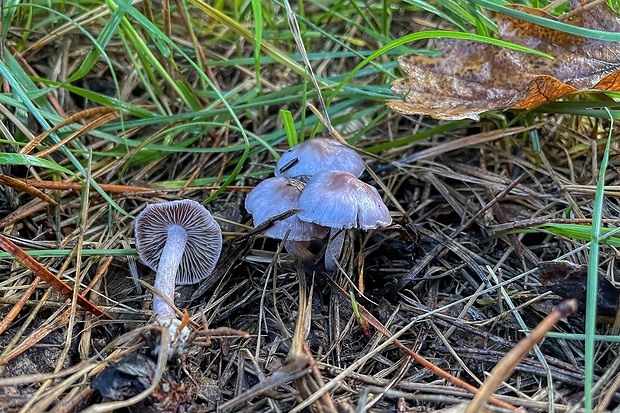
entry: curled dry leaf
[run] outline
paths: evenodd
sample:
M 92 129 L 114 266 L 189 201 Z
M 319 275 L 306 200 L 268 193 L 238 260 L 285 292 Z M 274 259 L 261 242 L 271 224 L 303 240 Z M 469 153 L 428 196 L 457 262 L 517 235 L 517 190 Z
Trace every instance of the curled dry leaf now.
M 403 100 L 390 100 L 387 104 L 395 111 L 406 114 L 426 114 L 439 119 L 458 119 L 467 118 L 478 119 L 478 114 L 487 110 L 512 108 L 529 109 L 579 90 L 594 89 L 620 92 L 620 43 L 586 38 L 551 29 L 502 14 L 497 14 L 496 21 L 501 39 L 546 53 L 555 58 L 551 59 L 490 44 L 458 39 L 444 39 L 436 41 L 436 46 L 443 53 L 441 57 L 409 55 L 400 57 L 399 64 L 409 77 L 392 82 L 392 91 L 398 95 L 404 95 Z M 585 28 L 611 32 L 620 32 L 620 20 L 605 2 L 581 12 L 577 9 L 583 5 L 576 0 L 571 0 L 571 7 L 578 11 L 564 23 Z M 553 20 L 557 20 L 543 11 L 519 5 L 511 5 L 513 9 Z

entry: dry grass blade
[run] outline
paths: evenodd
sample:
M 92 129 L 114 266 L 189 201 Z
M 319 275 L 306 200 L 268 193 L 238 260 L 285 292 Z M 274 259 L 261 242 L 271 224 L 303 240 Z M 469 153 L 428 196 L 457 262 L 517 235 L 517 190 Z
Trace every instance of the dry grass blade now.
M 0 234 L 0 249 L 4 250 L 29 269 L 37 276 L 42 279 L 59 292 L 69 300 L 73 298 L 74 292 L 71 287 L 58 278 L 34 259 L 24 252 L 24 251 L 2 234 Z M 86 310 L 97 316 L 101 316 L 110 320 L 114 318 L 80 294 L 77 294 L 77 304 Z
M 464 413 L 476 413 L 480 411 L 485 403 L 490 400 L 491 395 L 495 390 L 514 370 L 516 366 L 523 358 L 545 335 L 560 319 L 565 318 L 577 310 L 577 301 L 573 299 L 564 301 L 554 308 L 552 312 L 542 321 L 538 325 L 530 334 L 519 342 L 493 369 L 490 376 L 484 383 L 480 390 L 469 405 Z
M 0 220 L 0 228 L 3 228 L 7 226 L 15 223 L 22 219 L 47 208 L 47 202 L 43 202 L 39 199 L 33 199 L 21 207 L 12 212 L 1 219 Z
M 84 403 L 88 399 L 95 393 L 94 389 L 84 386 L 80 386 L 73 389 L 73 392 L 68 395 L 65 399 L 60 401 L 49 413 L 71 413 L 77 411 L 80 405 Z
M 490 132 L 471 135 L 462 139 L 452 140 L 440 145 L 437 145 L 415 153 L 415 154 L 399 160 L 400 164 L 409 164 L 420 160 L 432 158 L 448 152 L 483 143 L 503 138 L 509 136 L 526 132 L 532 130 L 538 129 L 546 123 L 542 122 L 526 127 L 514 127 Z
M 34 291 L 35 291 L 41 280 L 41 278 L 37 276 L 33 280 L 28 288 L 14 305 L 8 313 L 4 316 L 0 322 L 0 335 L 4 332 L 19 313 Z
M 269 390 L 277 387 L 283 384 L 307 375 L 311 373 L 311 367 L 308 367 L 309 363 L 309 357 L 301 357 L 289 363 L 260 383 L 231 400 L 220 405 L 218 410 L 222 412 L 239 411 L 235 408 L 241 404 L 260 396 Z
M 220 280 L 233 269 L 237 261 L 242 257 L 246 256 L 252 245 L 251 239 L 248 239 L 243 242 L 235 244 L 234 249 L 227 254 L 224 258 L 220 260 L 219 264 L 214 271 L 214 275 L 204 282 L 200 284 L 196 290 L 193 293 L 190 300 L 192 301 L 197 300 L 209 290 L 217 280 Z
M 20 152 L 22 154 L 28 154 L 47 137 L 61 128 L 77 121 L 97 115 L 106 115 L 111 113 L 117 115 L 110 117 L 102 116 L 61 141 L 55 147 L 61 146 L 68 142 L 72 139 L 82 135 L 111 120 L 119 116 L 117 109 L 103 107 L 86 110 L 75 114 L 65 119 L 50 129 L 33 138 Z M 47 155 L 47 150 L 36 155 L 38 156 L 43 156 Z
M 19 192 L 23 192 L 31 195 L 39 199 L 52 205 L 57 205 L 56 201 L 48 195 L 37 189 L 33 186 L 21 180 L 1 174 L 0 175 L 0 184 L 9 186 Z
M 296 382 L 301 397 L 305 400 L 325 386 L 306 341 L 311 327 L 311 315 L 312 310 L 311 301 L 306 297 L 312 297 L 313 290 L 312 285 L 309 292 L 306 285 L 306 279 L 302 269 L 300 260 L 296 260 L 297 268 L 297 272 L 299 276 L 299 310 L 288 358 L 290 360 L 302 359 L 306 361 L 310 367 L 310 373 L 297 379 Z M 322 412 L 332 413 L 337 411 L 329 392 L 323 392 L 317 403 L 312 404 L 313 411 Z

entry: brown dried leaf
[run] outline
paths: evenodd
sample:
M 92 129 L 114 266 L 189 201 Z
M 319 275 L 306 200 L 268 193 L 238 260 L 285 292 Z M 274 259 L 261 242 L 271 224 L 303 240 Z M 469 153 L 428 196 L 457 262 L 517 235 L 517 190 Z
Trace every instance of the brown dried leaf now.
M 399 64 L 409 77 L 392 82 L 393 93 L 406 96 L 401 100 L 392 100 L 387 103 L 393 110 L 406 114 L 425 114 L 441 119 L 478 118 L 478 114 L 487 110 L 512 108 L 529 109 L 579 90 L 592 89 L 620 91 L 620 43 L 585 38 L 558 31 L 498 13 L 496 20 L 501 39 L 552 55 L 554 60 L 489 44 L 457 39 L 437 40 L 436 45 L 442 53 L 442 57 L 432 57 L 412 55 L 399 57 Z M 603 3 L 588 10 L 579 12 L 565 22 L 580 27 L 620 33 L 620 20 L 606 4 Z M 514 9 L 538 16 L 554 20 L 556 19 L 540 10 L 514 4 Z M 581 5 L 573 1 L 573 7 Z
M 528 86 L 526 94 L 522 99 L 512 107 L 516 109 L 530 109 L 546 102 L 558 99 L 567 94 L 577 91 L 575 88 L 559 81 L 553 77 L 545 75 L 546 76 L 539 76 L 532 80 Z
M 578 309 L 581 313 L 585 311 L 585 307 L 587 288 L 587 265 L 582 265 L 576 264 L 566 261 L 542 261 L 537 265 L 541 275 L 541 284 L 563 299 L 569 299 L 573 298 L 577 300 L 579 305 Z M 618 311 L 620 304 L 619 299 L 620 291 L 606 278 L 602 275 L 598 273 L 597 292 L 597 315 L 602 322 L 614 319 Z

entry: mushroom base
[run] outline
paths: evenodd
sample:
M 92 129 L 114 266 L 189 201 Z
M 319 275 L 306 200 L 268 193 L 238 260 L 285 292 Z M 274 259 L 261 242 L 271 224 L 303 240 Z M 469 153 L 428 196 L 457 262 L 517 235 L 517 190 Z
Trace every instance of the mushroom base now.
M 168 360 L 172 360 L 180 358 L 183 354 L 185 349 L 189 344 L 191 342 L 192 336 L 191 330 L 186 326 L 181 328 L 182 323 L 181 320 L 174 318 L 157 318 L 150 323 L 155 326 L 159 326 L 163 327 L 164 333 L 169 335 L 169 341 L 170 345 L 167 352 L 168 354 Z M 161 350 L 161 339 L 157 330 L 150 330 L 145 339 L 150 348 L 153 355 L 157 356 Z

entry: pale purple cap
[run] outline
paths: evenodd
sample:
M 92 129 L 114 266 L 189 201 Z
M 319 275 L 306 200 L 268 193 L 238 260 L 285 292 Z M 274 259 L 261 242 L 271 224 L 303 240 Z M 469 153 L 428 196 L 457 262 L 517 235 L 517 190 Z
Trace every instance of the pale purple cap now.
M 346 171 L 358 177 L 362 174 L 365 168 L 364 160 L 352 149 L 332 139 L 320 138 L 314 138 L 303 142 L 296 146 L 286 151 L 277 162 L 275 170 L 275 176 L 293 177 L 307 175 L 311 176 L 322 170 L 333 170 Z
M 275 216 L 290 210 L 298 208 L 297 203 L 305 184 L 300 180 L 282 177 L 274 177 L 265 180 L 258 184 L 247 196 L 245 202 L 246 210 L 252 214 L 255 226 L 260 224 Z M 307 241 L 322 237 L 327 233 L 326 229 L 310 223 L 301 221 L 296 214 L 285 219 L 275 222 L 271 227 L 264 231 L 265 236 L 282 240 L 290 229 L 288 240 L 295 241 Z
M 298 202 L 300 211 L 298 215 L 301 220 L 336 229 L 360 228 L 364 230 L 380 228 L 390 225 L 392 221 L 389 211 L 378 192 L 375 188 L 361 181 L 350 173 L 341 171 L 320 171 L 310 178 Z
M 222 247 L 222 237 L 220 227 L 207 209 L 198 202 L 191 200 L 180 200 L 156 204 L 149 204 L 135 219 L 135 232 L 136 248 L 141 259 L 148 267 L 157 271 L 161 255 L 167 239 L 168 227 L 175 225 L 180 226 L 187 232 L 187 241 L 177 273 L 176 284 L 185 285 L 197 283 L 211 275 L 220 255 Z

